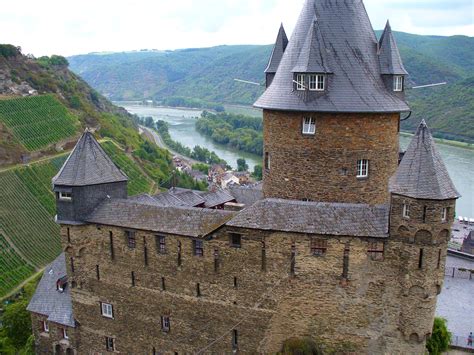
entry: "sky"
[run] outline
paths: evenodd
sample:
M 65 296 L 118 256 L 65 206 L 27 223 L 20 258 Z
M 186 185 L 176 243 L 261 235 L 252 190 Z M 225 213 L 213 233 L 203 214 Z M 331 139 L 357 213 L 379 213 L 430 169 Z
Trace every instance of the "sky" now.
M 274 42 L 280 23 L 284 24 L 288 34 L 292 33 L 304 0 L 44 0 L 4 0 L 1 5 L 0 18 L 0 43 L 8 43 L 21 46 L 24 54 L 32 54 L 36 56 L 58 54 L 66 56 L 96 52 L 124 51 L 146 49 L 171 49 L 239 44 L 269 44 Z M 382 29 L 389 18 L 393 30 L 426 35 L 461 35 L 474 36 L 474 0 L 364 0 L 365 5 L 375 29 Z

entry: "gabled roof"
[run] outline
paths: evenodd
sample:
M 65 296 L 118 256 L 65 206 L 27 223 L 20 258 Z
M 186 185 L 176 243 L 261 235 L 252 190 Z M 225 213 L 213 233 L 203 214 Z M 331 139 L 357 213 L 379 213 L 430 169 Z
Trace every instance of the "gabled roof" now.
M 330 71 L 327 66 L 326 51 L 326 47 L 316 18 L 314 18 L 313 25 L 310 27 L 309 32 L 306 37 L 306 40 L 302 48 L 296 65 L 293 69 L 293 73 L 329 73 Z
M 265 73 L 276 73 L 284 53 L 288 44 L 288 39 L 286 33 L 284 29 L 283 24 L 281 24 L 275 44 L 273 48 L 272 52 L 267 68 L 265 69 Z
M 108 156 L 94 137 L 91 132 L 86 130 L 77 143 L 75 147 L 58 173 L 52 180 L 54 185 L 65 186 L 83 186 L 126 181 L 128 180 L 127 176 L 118 168 Z
M 58 258 L 45 268 L 43 275 L 31 300 L 27 308 L 28 311 L 46 316 L 48 321 L 71 327 L 75 327 L 75 323 L 73 314 L 71 297 L 70 292 L 70 287 L 68 284 L 63 292 L 59 292 L 56 285 L 57 281 L 67 275 L 66 269 L 65 256 L 63 252 Z
M 184 207 L 158 206 L 122 199 L 109 199 L 100 204 L 89 216 L 85 218 L 85 222 L 133 229 L 192 237 L 204 237 L 211 233 L 224 224 L 234 216 L 234 213 L 226 211 L 200 208 Z
M 401 195 L 414 198 L 436 200 L 446 200 L 459 198 L 460 196 L 451 179 L 440 155 L 436 148 L 434 141 L 425 121 L 423 120 L 419 126 L 398 168 L 396 173 L 390 180 L 390 191 L 395 194 Z
M 289 111 L 332 112 L 404 112 L 410 110 L 405 101 L 387 88 L 384 83 L 381 73 L 378 52 L 378 42 L 363 4 L 362 0 L 306 0 L 303 9 L 272 83 L 254 105 L 258 108 Z M 293 83 L 294 75 L 293 71 L 299 59 L 311 28 L 314 24 L 314 17 L 317 18 L 319 29 L 324 42 L 320 53 L 325 53 L 327 60 L 326 67 L 330 68 L 333 74 L 329 74 L 327 90 L 309 100 L 295 91 Z
M 408 73 L 404 67 L 394 35 L 393 35 L 389 21 L 388 20 L 385 29 L 380 39 L 379 44 L 379 58 L 381 70 L 381 74 L 396 75 L 407 75 Z
M 385 205 L 375 206 L 360 204 L 326 203 L 308 202 L 278 199 L 266 199 L 257 202 L 239 213 L 225 225 L 235 227 L 274 231 L 317 234 L 321 235 L 384 238 L 388 237 L 388 217 L 389 207 Z
M 207 208 L 211 208 L 222 205 L 229 202 L 234 202 L 235 198 L 231 195 L 225 191 L 220 189 L 215 190 L 217 191 L 211 191 L 201 194 L 201 196 L 205 201 L 205 207 Z

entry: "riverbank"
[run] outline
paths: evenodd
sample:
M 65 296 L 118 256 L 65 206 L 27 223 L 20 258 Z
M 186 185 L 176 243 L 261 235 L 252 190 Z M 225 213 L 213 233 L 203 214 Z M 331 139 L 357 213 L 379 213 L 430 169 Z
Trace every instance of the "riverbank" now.
M 463 142 L 438 138 L 434 138 L 435 142 L 441 144 L 457 147 L 472 150 L 474 150 L 474 145 L 470 143 Z M 409 137 L 413 137 L 414 135 L 413 133 L 401 131 L 400 134 L 402 136 Z

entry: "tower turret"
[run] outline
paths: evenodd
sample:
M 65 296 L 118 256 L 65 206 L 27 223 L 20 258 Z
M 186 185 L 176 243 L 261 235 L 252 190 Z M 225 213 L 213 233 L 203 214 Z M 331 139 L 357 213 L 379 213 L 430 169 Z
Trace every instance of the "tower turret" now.
M 94 137 L 90 131 L 86 130 L 77 143 L 75 147 L 58 173 L 52 180 L 53 185 L 53 189 L 56 195 L 57 210 L 57 214 L 56 218 L 58 223 L 67 224 L 76 224 L 81 222 L 102 201 L 106 198 L 127 198 L 127 184 L 128 178 L 111 160 Z
M 390 190 L 392 194 L 390 220 L 390 233 L 392 241 L 392 249 L 399 253 L 399 277 L 403 295 L 400 319 L 400 330 L 407 341 L 418 343 L 422 349 L 427 336 L 431 333 L 436 305 L 436 297 L 441 291 L 443 281 L 447 246 L 451 233 L 451 226 L 454 220 L 456 199 L 460 197 L 435 146 L 433 139 L 424 120 L 420 125 L 401 162 L 396 174 L 390 180 Z
M 266 87 L 268 88 L 271 84 L 286 49 L 288 44 L 288 39 L 286 33 L 284 29 L 283 24 L 281 24 L 273 50 L 268 64 L 265 70 L 266 78 Z

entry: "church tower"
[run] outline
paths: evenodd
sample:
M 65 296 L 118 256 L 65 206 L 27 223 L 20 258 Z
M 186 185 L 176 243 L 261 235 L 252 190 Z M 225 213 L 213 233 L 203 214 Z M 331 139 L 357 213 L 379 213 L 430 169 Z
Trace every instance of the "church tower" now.
M 350 0 L 335 0 L 331 1 L 307 0 L 291 38 L 279 62 L 274 78 L 255 106 L 263 109 L 264 123 L 264 194 L 266 198 L 277 198 L 329 202 L 362 203 L 373 205 L 390 203 L 388 185 L 389 179 L 397 170 L 399 155 L 399 130 L 400 114 L 410 110 L 404 99 L 405 70 L 389 25 L 379 43 L 376 37 L 362 1 Z

